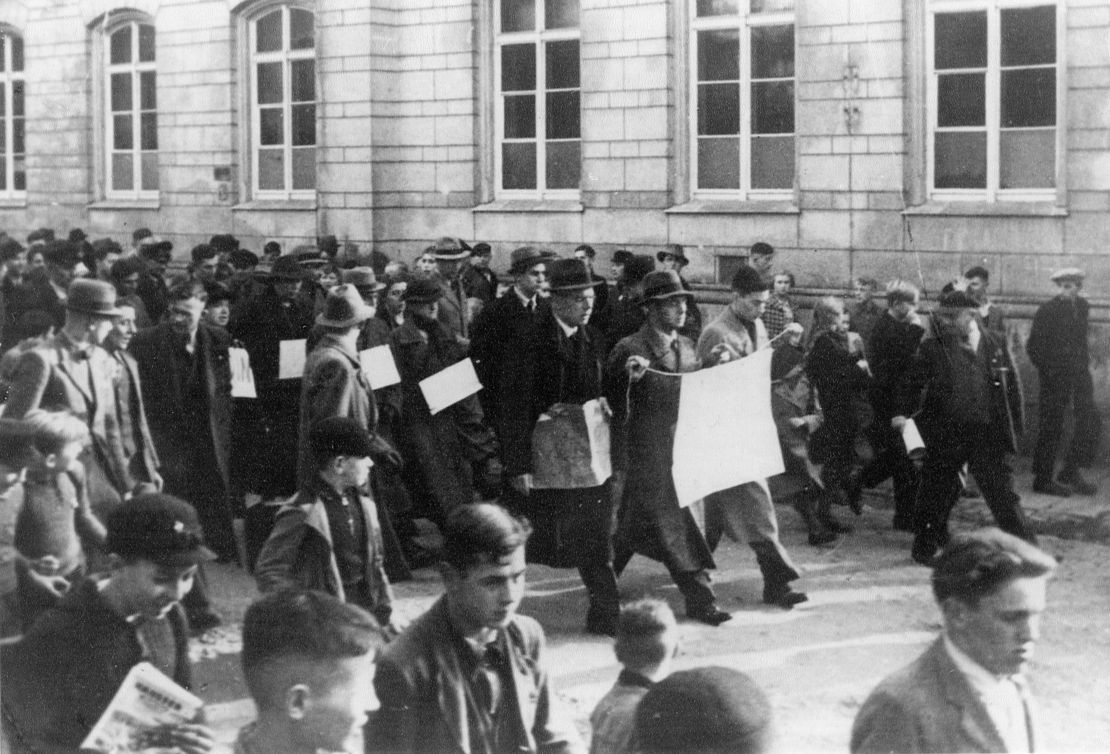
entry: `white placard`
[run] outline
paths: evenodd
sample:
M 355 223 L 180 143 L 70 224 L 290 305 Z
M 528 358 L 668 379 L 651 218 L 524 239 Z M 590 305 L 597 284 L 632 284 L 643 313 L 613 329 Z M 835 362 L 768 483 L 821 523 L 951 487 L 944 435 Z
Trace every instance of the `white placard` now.
M 398 384 L 401 379 L 394 360 L 391 348 L 387 344 L 359 351 L 359 357 L 361 369 L 372 389 L 376 390 Z
M 901 435 L 907 451 L 907 455 L 912 459 L 919 459 L 923 458 L 926 450 L 925 444 L 914 420 L 910 417 L 902 427 Z
M 104 713 L 81 745 L 82 750 L 125 753 L 151 750 L 151 745 L 143 742 L 143 734 L 163 725 L 184 723 L 193 720 L 204 703 L 149 663 L 142 662 L 132 667 Z
M 236 398 L 257 398 L 254 375 L 250 365 L 249 355 L 246 349 L 233 347 L 228 350 L 231 375 L 231 397 Z
M 434 415 L 480 390 L 482 386 L 475 372 L 473 362 L 467 358 L 419 382 L 420 387 L 432 415 Z
M 279 380 L 290 379 L 299 379 L 303 378 L 307 355 L 305 338 L 297 340 L 286 340 L 280 341 Z

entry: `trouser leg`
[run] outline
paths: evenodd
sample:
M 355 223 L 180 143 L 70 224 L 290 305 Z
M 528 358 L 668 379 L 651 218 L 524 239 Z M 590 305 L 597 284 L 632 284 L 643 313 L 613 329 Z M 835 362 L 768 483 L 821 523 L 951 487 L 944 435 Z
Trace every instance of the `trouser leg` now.
M 934 547 L 942 545 L 947 539 L 947 523 L 950 513 L 958 498 L 960 488 L 959 473 L 964 461 L 964 453 L 960 443 L 934 444 L 929 448 L 922 474 L 922 481 L 915 511 L 914 528 L 917 539 Z
M 1042 371 L 1039 394 L 1039 423 L 1037 440 L 1034 455 L 1033 471 L 1037 481 L 1047 482 L 1052 480 L 1063 427 L 1064 413 L 1070 397 L 1071 389 L 1068 383 L 1062 380 L 1048 378 Z
M 1014 535 L 1031 541 L 1035 540 L 1020 505 L 1020 497 L 1014 492 L 1012 472 L 1007 460 L 1005 451 L 995 443 L 976 443 L 970 458 L 970 469 L 997 524 L 1002 530 Z
M 587 617 L 587 626 L 600 628 L 610 626 L 615 629 L 616 622 L 619 614 L 619 596 L 616 577 L 612 565 L 608 563 L 590 563 L 577 566 L 580 576 L 586 588 L 589 599 L 589 607 Z
M 782 591 L 791 581 L 798 579 L 800 575 L 790 560 L 785 550 L 777 539 L 770 541 L 751 541 L 749 544 L 755 554 L 764 582 L 764 592 Z
M 1074 427 L 1072 440 L 1065 458 L 1065 466 L 1072 469 L 1089 466 L 1092 461 L 1098 445 L 1100 432 L 1100 416 L 1094 404 L 1092 379 L 1089 371 L 1085 370 L 1075 376 L 1073 384 Z
M 715 605 L 716 601 L 715 594 L 711 586 L 708 572 L 704 568 L 696 571 L 679 572 L 671 571 L 672 578 L 684 596 L 687 615 L 693 615 L 710 611 Z

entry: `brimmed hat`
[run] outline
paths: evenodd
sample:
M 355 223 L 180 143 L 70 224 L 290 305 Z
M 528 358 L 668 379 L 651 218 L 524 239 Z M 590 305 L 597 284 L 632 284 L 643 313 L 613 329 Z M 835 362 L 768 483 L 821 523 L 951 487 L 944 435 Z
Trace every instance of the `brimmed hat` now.
M 35 452 L 33 448 L 34 430 L 25 422 L 9 418 L 0 418 L 0 462 L 10 469 L 17 470 L 30 465 L 35 458 Z
M 117 296 L 115 287 L 110 283 L 99 280 L 84 278 L 80 278 L 73 281 L 69 286 L 65 305 L 67 310 L 96 316 L 113 317 L 120 315 L 121 311 L 116 307 Z
M 296 257 L 292 255 L 284 255 L 275 260 L 267 276 L 267 279 L 283 281 L 299 281 L 303 280 L 307 277 L 308 273 L 301 265 Z
M 549 252 L 540 250 L 534 247 L 529 246 L 526 246 L 515 249 L 510 256 L 510 260 L 509 275 L 515 275 L 523 273 L 539 263 L 551 260 L 554 256 Z
M 672 270 L 665 271 L 654 271 L 645 276 L 643 284 L 644 288 L 642 299 L 645 302 L 653 300 L 662 300 L 682 296 L 693 299 L 693 293 L 685 289 L 677 272 Z
M 141 559 L 172 567 L 185 567 L 215 560 L 217 555 L 205 546 L 196 512 L 192 505 L 176 497 L 162 493 L 151 493 L 137 496 L 114 509 L 108 516 L 106 550 L 127 560 Z
M 217 250 L 218 253 L 224 253 L 233 251 L 239 249 L 240 245 L 239 241 L 234 235 L 228 234 L 216 234 L 210 238 L 208 245 Z
M 562 291 L 577 291 L 595 287 L 598 283 L 593 280 L 584 262 L 576 258 L 553 260 L 548 266 L 548 278 L 550 285 L 550 291 L 554 293 Z
M 751 293 L 768 290 L 769 286 L 761 274 L 753 268 L 745 264 L 741 264 L 737 269 L 733 276 L 731 283 L 731 288 L 742 295 L 747 295 Z
M 615 264 L 627 264 L 634 256 L 633 252 L 623 249 L 621 249 L 614 252 L 612 258 L 612 262 Z
M 140 254 L 144 257 L 149 258 L 162 253 L 168 254 L 172 252 L 173 246 L 172 242 L 155 235 L 149 235 L 140 240 L 138 249 Z
M 1085 272 L 1079 268 L 1073 267 L 1059 269 L 1051 275 L 1050 280 L 1055 283 L 1057 283 L 1069 280 L 1081 282 L 1085 279 Z
M 373 292 L 377 292 L 385 289 L 385 284 L 377 280 L 377 276 L 371 267 L 356 267 L 341 271 L 341 282 L 355 286 L 362 293 Z
M 365 304 L 360 293 L 354 285 L 342 284 L 333 288 L 329 291 L 325 300 L 323 310 L 316 318 L 316 324 L 329 327 L 344 328 L 355 326 L 374 316 L 374 310 Z
M 323 419 L 312 425 L 309 432 L 309 446 L 313 455 L 318 458 L 342 456 L 361 458 L 372 456 L 374 447 L 368 432 L 353 418 L 336 416 Z
M 420 304 L 430 303 L 436 301 L 443 296 L 443 292 L 439 285 L 434 281 L 424 278 L 417 278 L 410 281 L 402 297 L 402 300 L 409 303 Z
M 659 251 L 656 255 L 657 261 L 664 262 L 667 256 L 670 256 L 683 265 L 689 264 L 689 260 L 685 255 L 683 246 L 679 244 L 672 244 L 663 250 Z
M 98 258 L 103 259 L 109 254 L 123 254 L 122 248 L 118 242 L 110 238 L 102 238 L 92 242 L 92 247 Z
M 971 295 L 963 291 L 954 290 L 939 297 L 938 304 L 941 309 L 948 309 L 952 310 L 965 309 L 977 309 L 981 306 L 980 302 L 976 301 Z
M 472 255 L 477 256 L 492 256 L 492 249 L 490 244 L 485 242 L 478 242 L 472 246 Z
M 435 256 L 437 260 L 454 261 L 465 259 L 471 255 L 471 250 L 468 244 L 458 238 L 446 237 L 440 237 L 435 243 L 433 248 Z
M 322 266 L 329 263 L 330 259 L 326 252 L 322 251 L 315 246 L 311 245 L 297 245 L 290 253 L 286 255 L 296 260 L 302 267 L 311 268 Z

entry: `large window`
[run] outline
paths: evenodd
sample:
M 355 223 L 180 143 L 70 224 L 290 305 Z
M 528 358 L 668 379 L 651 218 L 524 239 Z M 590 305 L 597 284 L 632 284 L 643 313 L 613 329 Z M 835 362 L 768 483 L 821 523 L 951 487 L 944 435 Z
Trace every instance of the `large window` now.
M 8 30 L 0 29 L 0 121 L 0 199 L 23 199 L 26 195 L 25 146 L 25 95 L 23 41 L 20 36 Z
M 779 199 L 793 192 L 795 164 L 795 40 L 793 0 L 698 0 L 690 3 L 693 16 L 691 23 L 691 171 L 694 195 L 717 195 L 751 199 Z
M 577 196 L 581 172 L 579 14 L 579 0 L 499 0 L 497 22 L 496 78 L 498 88 L 496 164 L 499 194 L 554 198 Z
M 312 12 L 295 6 L 285 5 L 270 9 L 250 21 L 251 80 L 250 101 L 252 160 L 252 191 L 256 197 L 289 199 L 312 198 L 316 188 L 316 81 L 314 16 Z
M 929 49 L 931 65 L 928 84 L 930 140 L 929 169 L 930 185 L 934 198 L 961 199 L 1037 199 L 1055 195 L 1057 166 L 1057 116 L 1060 67 L 1057 60 L 1057 8 L 1052 4 L 1013 0 L 984 0 L 931 4 Z
M 159 186 L 155 53 L 155 30 L 152 25 L 135 20 L 106 28 L 105 105 L 106 167 L 106 193 L 109 198 L 139 199 L 156 198 Z

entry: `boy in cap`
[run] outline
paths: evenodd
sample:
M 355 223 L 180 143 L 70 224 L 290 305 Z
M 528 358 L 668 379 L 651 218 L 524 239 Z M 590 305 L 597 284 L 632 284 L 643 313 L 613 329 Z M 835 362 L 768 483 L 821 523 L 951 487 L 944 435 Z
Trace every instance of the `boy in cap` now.
M 198 565 L 216 557 L 203 543 L 194 509 L 188 503 L 168 495 L 157 493 L 138 496 L 116 510 L 108 517 L 106 550 L 110 553 L 107 579 L 88 579 L 70 591 L 58 606 L 41 615 L 4 666 L 4 709 L 14 740 L 33 750 L 76 750 L 103 713 L 132 667 L 140 662 L 148 662 L 187 689 L 192 681 L 187 645 L 188 628 L 179 602 L 191 588 Z M 195 754 L 212 750 L 212 731 L 198 722 L 165 726 L 157 731 L 159 745 Z
M 392 595 L 389 581 L 384 571 L 382 534 L 375 502 L 365 493 L 375 449 L 368 432 L 353 419 L 346 417 L 330 417 L 317 422 L 309 432 L 308 443 L 316 469 L 316 477 L 305 485 L 278 512 L 274 527 L 259 556 L 255 573 L 260 591 L 269 592 L 292 586 L 323 591 L 368 610 L 384 626 L 389 626 L 392 613 Z
M 358 607 L 321 592 L 287 589 L 265 595 L 248 608 L 244 619 L 241 657 L 244 676 L 257 710 L 257 720 L 240 729 L 234 750 L 235 754 L 315 754 L 320 751 L 354 751 L 367 718 L 366 711 L 374 702 L 372 680 L 377 652 L 385 643 L 375 618 Z

